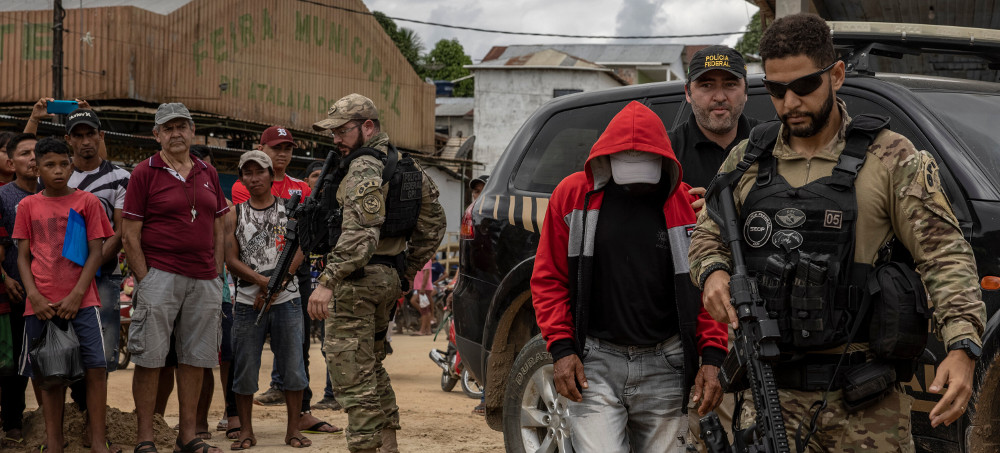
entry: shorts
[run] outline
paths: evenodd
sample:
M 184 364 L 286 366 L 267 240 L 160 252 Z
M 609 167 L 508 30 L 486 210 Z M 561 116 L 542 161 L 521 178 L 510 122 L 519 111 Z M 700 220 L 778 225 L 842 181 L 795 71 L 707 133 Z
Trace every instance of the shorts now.
M 218 364 L 221 339 L 221 315 L 222 281 L 218 279 L 202 280 L 151 268 L 144 279 L 136 285 L 133 295 L 134 308 L 129 331 L 128 346 L 132 363 L 147 368 L 159 368 L 165 365 L 170 346 L 171 335 L 174 335 L 178 363 L 201 368 L 212 368 Z
M 106 364 L 100 317 L 100 306 L 83 308 L 79 310 L 76 317 L 70 321 L 73 326 L 74 331 L 79 341 L 83 367 L 88 370 L 97 368 L 106 369 Z M 35 315 L 25 316 L 24 340 L 19 363 L 19 374 L 26 377 L 33 377 L 29 353 L 32 343 L 40 337 L 46 322 L 38 319 Z
M 258 385 L 262 351 L 266 336 L 270 334 L 270 345 L 278 372 L 282 379 L 282 388 L 286 391 L 299 391 L 305 389 L 308 384 L 303 355 L 303 342 L 304 330 L 301 301 L 299 297 L 286 302 L 272 306 L 262 319 L 260 325 L 255 324 L 258 313 L 250 304 L 238 303 L 233 305 L 233 338 L 239 338 L 233 344 L 234 363 L 233 392 L 240 395 L 253 395 L 258 389 Z

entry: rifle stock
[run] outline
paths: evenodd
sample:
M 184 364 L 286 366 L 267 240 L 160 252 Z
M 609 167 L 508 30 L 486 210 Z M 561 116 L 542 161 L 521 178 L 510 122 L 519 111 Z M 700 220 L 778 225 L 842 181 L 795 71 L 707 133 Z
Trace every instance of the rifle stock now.
M 777 321 L 770 318 L 758 290 L 756 279 L 748 274 L 743 254 L 739 224 L 731 189 L 728 184 L 720 184 L 718 188 L 709 189 L 709 196 L 717 195 L 717 200 L 708 207 L 710 215 L 718 224 L 731 252 L 733 268 L 730 278 L 730 297 L 739 321 L 739 326 L 735 331 L 734 343 L 725 360 L 719 374 L 719 378 L 724 391 L 732 392 L 750 389 L 756 414 L 755 424 L 733 433 L 734 443 L 729 447 L 723 438 L 705 439 L 710 451 L 714 453 L 726 451 L 760 453 L 784 453 L 790 450 L 772 368 L 772 364 L 778 360 L 780 351 L 777 343 L 780 337 Z M 720 425 L 717 414 L 711 413 L 699 421 L 703 433 L 717 433 Z M 739 407 L 735 412 L 733 425 L 735 429 L 739 412 Z M 718 206 L 718 211 L 711 208 Z

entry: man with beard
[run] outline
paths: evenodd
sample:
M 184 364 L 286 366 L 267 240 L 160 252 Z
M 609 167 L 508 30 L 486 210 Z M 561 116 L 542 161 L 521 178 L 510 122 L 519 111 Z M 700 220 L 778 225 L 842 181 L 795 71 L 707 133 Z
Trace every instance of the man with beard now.
M 687 82 L 685 86 L 686 99 L 691 106 L 692 111 L 688 120 L 669 132 L 670 141 L 683 170 L 683 181 L 691 185 L 690 194 L 702 196 L 724 160 L 734 146 L 749 136 L 749 131 L 759 122 L 742 114 L 747 98 L 746 65 L 740 53 L 726 46 L 715 45 L 703 48 L 695 53 L 689 65 Z M 699 199 L 693 205 L 697 211 L 704 203 Z
M 403 282 L 410 281 L 436 251 L 444 235 L 446 224 L 444 210 L 438 202 L 439 192 L 435 183 L 405 156 L 398 152 L 381 129 L 378 111 L 370 99 L 359 94 L 350 94 L 335 102 L 328 111 L 328 118 L 313 124 L 316 131 L 330 130 L 343 159 L 330 187 L 324 187 L 323 197 L 335 194 L 337 203 L 342 209 L 341 235 L 329 238 L 333 249 L 327 254 L 325 267 L 318 280 L 319 285 L 310 296 L 308 310 L 312 319 L 326 319 L 324 349 L 335 398 L 348 413 L 347 441 L 350 452 L 397 453 L 396 432 L 399 428 L 399 410 L 389 377 L 383 365 L 389 310 L 405 288 Z M 419 197 L 402 196 L 405 183 L 420 183 Z M 398 173 L 382 174 L 387 165 L 406 172 L 397 180 Z M 416 210 L 413 201 L 420 201 Z
M 867 317 L 866 306 L 883 307 L 904 298 L 885 297 L 871 302 L 863 293 L 886 245 L 897 241 L 910 252 L 933 307 L 933 329 L 948 351 L 927 391 L 944 394 L 928 415 L 931 426 L 950 425 L 966 411 L 986 317 L 973 253 L 941 188 L 937 164 L 929 152 L 917 150 L 908 139 L 887 129 L 887 119 L 867 115 L 849 116 L 844 102 L 835 96 L 845 81 L 845 63 L 837 60 L 828 25 L 816 15 L 796 14 L 776 20 L 760 38 L 760 52 L 766 76 L 765 85 L 781 121 L 780 128 L 761 125 L 751 133 L 751 140 L 739 144 L 722 164 L 720 182 L 732 184 L 734 200 L 717 200 L 721 203 L 735 202 L 741 226 L 747 270 L 760 281 L 760 292 L 779 327 L 781 357 L 773 368 L 788 437 L 802 451 L 914 451 L 910 417 L 913 398 L 901 390 L 902 370 L 912 370 L 913 356 L 881 352 L 886 333 L 857 323 Z M 715 319 L 737 326 L 737 317 L 729 298 L 730 252 L 717 224 L 703 210 L 693 234 L 689 255 L 692 280 L 703 289 L 704 304 Z M 908 303 L 926 308 L 926 296 L 913 296 Z M 739 417 L 744 427 L 753 418 L 748 410 Z M 708 206 L 716 206 L 712 191 L 709 195 Z M 861 325 L 860 338 L 851 331 Z

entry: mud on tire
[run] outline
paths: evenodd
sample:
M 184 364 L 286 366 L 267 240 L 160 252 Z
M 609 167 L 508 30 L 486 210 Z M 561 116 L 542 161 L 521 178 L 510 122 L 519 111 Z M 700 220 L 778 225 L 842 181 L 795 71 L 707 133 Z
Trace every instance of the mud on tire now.
M 551 355 L 546 351 L 546 342 L 537 334 L 526 344 L 515 360 L 507 380 L 503 406 L 503 429 L 506 451 L 510 453 L 534 452 L 538 451 L 567 453 L 573 451 L 570 440 L 567 400 L 557 393 L 553 381 L 553 364 Z

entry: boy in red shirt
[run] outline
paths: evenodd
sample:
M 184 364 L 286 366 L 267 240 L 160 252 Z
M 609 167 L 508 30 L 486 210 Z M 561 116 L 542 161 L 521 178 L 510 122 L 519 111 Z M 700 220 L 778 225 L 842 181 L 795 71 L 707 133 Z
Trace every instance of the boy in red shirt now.
M 25 305 L 25 329 L 26 341 L 21 354 L 21 375 L 32 377 L 28 348 L 41 334 L 46 321 L 57 317 L 71 322 L 79 341 L 87 388 L 87 403 L 91 429 L 91 452 L 109 452 L 105 443 L 106 371 L 99 313 L 100 301 L 95 282 L 95 275 L 100 264 L 103 239 L 112 236 L 114 232 L 99 199 L 91 193 L 68 187 L 67 183 L 73 171 L 69 147 L 59 138 L 47 138 L 38 142 L 35 148 L 35 159 L 45 189 L 40 193 L 26 197 L 19 204 L 12 238 L 18 241 L 18 264 L 29 303 Z M 65 398 L 65 385 L 41 391 L 41 396 L 47 436 L 47 449 L 57 453 L 63 451 L 63 409 Z M 87 234 L 88 255 L 83 267 L 64 257 L 62 251 L 71 208 L 84 218 Z

